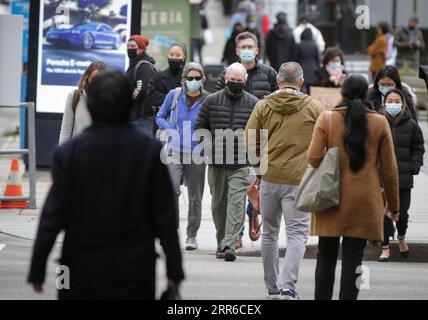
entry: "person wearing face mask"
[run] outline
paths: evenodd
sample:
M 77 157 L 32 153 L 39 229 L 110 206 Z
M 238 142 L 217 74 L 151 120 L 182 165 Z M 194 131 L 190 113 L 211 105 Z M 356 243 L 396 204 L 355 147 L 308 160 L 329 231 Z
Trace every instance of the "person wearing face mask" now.
M 298 296 L 296 290 L 300 265 L 304 255 L 309 232 L 310 214 L 296 210 L 293 205 L 300 181 L 307 167 L 306 152 L 309 146 L 316 121 L 323 110 L 322 104 L 318 101 L 300 91 L 304 82 L 302 67 L 297 63 L 291 62 L 283 64 L 280 68 L 278 76 L 279 90 L 261 100 L 256 106 L 246 126 L 247 144 L 259 146 L 263 143 L 258 140 L 253 141 L 250 131 L 268 130 L 269 135 L 267 143 L 268 147 L 265 154 L 260 154 L 260 146 L 256 151 L 254 156 L 268 157 L 267 172 L 261 175 L 260 190 L 260 211 L 262 218 L 262 244 L 261 249 L 263 261 L 265 285 L 267 290 L 267 297 L 271 299 L 296 300 Z M 284 215 L 288 246 L 283 265 L 278 269 L 279 262 L 278 249 L 278 238 L 281 222 Z M 257 159 L 252 159 L 249 153 L 251 163 L 257 163 Z
M 384 102 L 386 94 L 395 88 L 401 90 L 405 96 L 406 104 L 410 112 L 412 119 L 417 121 L 417 115 L 415 106 L 416 102 L 416 97 L 409 86 L 401 82 L 401 78 L 399 72 L 397 68 L 393 66 L 387 66 L 380 70 L 374 79 L 374 83 L 369 91 L 368 98 L 371 103 L 376 111 L 381 114 L 385 114 L 384 106 Z
M 270 94 L 278 89 L 278 85 L 276 79 L 277 72 L 271 67 L 257 61 L 257 56 L 260 51 L 257 36 L 250 32 L 243 32 L 236 37 L 236 55 L 239 56 L 239 61 L 246 69 L 248 74 L 244 90 L 254 95 L 259 99 L 261 99 L 265 96 Z M 221 90 L 225 87 L 225 79 L 224 81 L 225 71 L 220 76 L 215 88 L 215 92 Z M 235 247 L 237 249 L 242 248 L 242 240 L 244 229 L 237 239 Z M 252 211 L 252 205 L 248 201 L 247 214 L 249 217 Z
M 243 32 L 236 37 L 236 53 L 239 58 L 239 62 L 244 66 L 248 73 L 248 77 L 244 87 L 244 90 L 252 94 L 260 99 L 270 94 L 278 89 L 276 78 L 277 73 L 273 68 L 257 61 L 257 55 L 259 54 L 258 41 L 256 36 L 249 32 Z M 225 76 L 226 70 L 219 77 L 214 91 L 219 91 L 225 89 Z
M 322 63 L 322 67 L 318 69 L 315 73 L 315 81 L 314 85 L 322 87 L 342 87 L 343 83 L 346 78 L 346 73 L 344 67 L 344 61 L 343 52 L 339 48 L 335 47 L 329 47 L 326 51 L 323 57 Z
M 204 129 L 211 132 L 211 141 L 204 141 L 207 147 L 211 146 L 212 150 L 206 153 L 209 157 L 208 180 L 212 197 L 212 215 L 216 229 L 217 247 L 216 258 L 232 261 L 236 260 L 235 247 L 235 242 L 243 226 L 245 219 L 244 213 L 246 192 L 250 184 L 250 166 L 246 155 L 244 141 L 244 130 L 253 109 L 259 99 L 244 90 L 247 71 L 241 63 L 234 63 L 226 69 L 225 78 L 225 88 L 208 96 L 204 101 L 194 129 Z
M 92 121 L 91 117 L 87 108 L 86 101 L 87 96 L 86 92 L 92 78 L 98 74 L 98 73 L 106 68 L 106 65 L 100 61 L 95 61 L 89 65 L 79 82 L 77 89 L 72 91 L 68 96 L 62 120 L 59 141 L 59 146 L 78 134 L 91 125 Z
M 400 71 L 401 75 L 412 76 L 418 76 L 419 67 L 420 59 L 420 51 L 425 48 L 425 43 L 424 38 L 422 32 L 419 27 L 419 21 L 418 17 L 412 17 L 409 21 L 408 26 L 400 28 L 396 33 L 394 43 L 397 48 L 397 66 Z
M 128 78 L 133 88 L 133 106 L 130 120 L 140 129 L 146 134 L 152 136 L 155 109 L 151 104 L 148 97 L 148 85 L 150 80 L 157 71 L 155 64 L 155 60 L 146 53 L 147 48 L 149 44 L 149 39 L 140 35 L 132 35 L 128 41 L 127 46 L 127 51 L 130 62 L 128 70 L 126 72 Z
M 395 152 L 398 164 L 399 180 L 400 214 L 396 220 L 396 228 L 398 233 L 399 249 L 401 255 L 404 259 L 408 258 L 410 250 L 405 240 L 409 216 L 408 212 L 411 202 L 411 190 L 414 186 L 413 181 L 413 176 L 419 174 L 420 169 L 423 165 L 424 145 L 424 139 L 422 131 L 418 124 L 412 119 L 407 107 L 404 93 L 398 89 L 392 89 L 385 95 L 385 115 L 390 125 L 395 148 Z M 384 238 L 381 256 L 377 259 L 381 262 L 385 262 L 389 261 L 390 253 L 389 243 L 390 237 L 394 238 L 394 234 L 393 221 L 387 216 L 384 217 Z
M 198 146 L 196 141 L 192 141 L 192 137 L 194 132 L 195 123 L 203 103 L 208 94 L 203 88 L 203 83 L 205 79 L 205 74 L 201 65 L 194 62 L 189 62 L 184 67 L 182 75 L 183 86 L 170 90 L 167 95 L 156 117 L 156 122 L 161 130 L 173 129 L 178 131 L 180 137 L 177 141 L 173 139 L 168 142 L 168 146 L 173 152 L 172 158 L 177 159 L 177 161 L 168 165 L 174 190 L 177 198 L 177 203 L 180 195 L 180 183 L 184 177 L 188 190 L 188 196 L 190 203 L 188 214 L 187 237 L 185 248 L 187 250 L 194 250 L 198 248 L 197 238 L 197 233 L 199 229 L 201 220 L 202 200 L 205 182 L 205 164 L 197 164 L 193 161 L 192 154 Z
M 182 86 L 182 73 L 187 57 L 187 50 L 185 45 L 181 43 L 174 43 L 169 47 L 168 54 L 168 68 L 160 72 L 154 74 L 149 83 L 148 88 L 148 97 L 151 105 L 156 107 L 156 114 L 157 114 L 167 95 L 172 89 Z M 153 134 L 157 132 L 158 127 L 155 120 L 153 127 Z

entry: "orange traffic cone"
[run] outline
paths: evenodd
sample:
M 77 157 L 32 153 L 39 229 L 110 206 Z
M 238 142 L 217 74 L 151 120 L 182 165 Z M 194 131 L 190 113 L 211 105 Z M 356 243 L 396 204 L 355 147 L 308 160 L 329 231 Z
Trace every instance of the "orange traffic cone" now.
M 4 194 L 5 197 L 22 197 L 23 193 L 21 184 L 20 180 L 19 163 L 17 158 L 13 158 L 11 164 L 10 172 L 8 180 Z M 0 208 L 22 208 L 24 209 L 29 207 L 27 201 L 19 201 L 4 201 L 0 202 Z

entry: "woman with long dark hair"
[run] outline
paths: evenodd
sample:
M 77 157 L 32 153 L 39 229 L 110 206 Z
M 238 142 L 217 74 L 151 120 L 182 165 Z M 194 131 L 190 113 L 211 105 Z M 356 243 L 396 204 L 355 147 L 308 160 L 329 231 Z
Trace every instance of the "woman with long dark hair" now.
M 314 167 L 319 167 L 324 156 L 326 148 L 338 147 L 340 155 L 340 202 L 339 206 L 320 212 L 313 213 L 311 224 L 311 234 L 319 236 L 317 264 L 315 278 L 315 299 L 332 299 L 335 275 L 340 239 L 343 238 L 342 245 L 342 271 L 339 299 L 344 300 L 356 300 L 359 292 L 356 282 L 359 275 L 364 251 L 367 241 L 378 242 L 383 241 L 384 205 L 381 186 L 383 180 L 389 210 L 393 216 L 397 215 L 399 207 L 398 188 L 398 173 L 391 131 L 386 118 L 371 110 L 370 105 L 367 101 L 368 84 L 365 77 L 354 75 L 345 80 L 342 90 L 343 101 L 331 113 L 331 125 L 329 129 L 325 123 L 325 111 L 318 119 L 308 153 L 308 161 Z M 328 132 L 331 136 L 330 144 L 326 145 Z
M 385 96 L 386 96 L 388 92 L 395 88 L 403 91 L 405 97 L 406 103 L 411 114 L 412 119 L 417 120 L 417 116 L 415 106 L 415 101 L 416 99 L 409 86 L 402 83 L 401 78 L 399 72 L 397 68 L 393 66 L 387 66 L 380 70 L 377 74 L 374 80 L 373 86 L 369 91 L 369 100 L 373 105 L 376 111 L 381 114 L 385 114 L 384 105 Z
M 79 81 L 78 88 L 69 93 L 66 103 L 62 121 L 59 142 L 61 144 L 78 134 L 91 125 L 92 121 L 86 105 L 86 92 L 90 82 L 93 77 L 106 68 L 106 65 L 100 61 L 95 61 L 90 64 Z
M 398 240 L 400 255 L 407 260 L 410 251 L 405 239 L 408 226 L 408 222 L 409 216 L 408 212 L 411 202 L 411 190 L 414 185 L 413 180 L 413 176 L 419 174 L 420 169 L 423 165 L 424 145 L 424 140 L 422 131 L 418 124 L 412 119 L 405 100 L 405 94 L 400 90 L 394 89 L 385 95 L 385 115 L 391 127 L 395 148 L 398 165 L 399 175 L 400 214 L 396 225 L 398 233 Z M 384 240 L 382 244 L 382 253 L 378 260 L 381 262 L 385 262 L 389 261 L 390 251 L 389 243 L 390 237 L 394 238 L 394 229 L 392 219 L 385 215 L 384 224 Z

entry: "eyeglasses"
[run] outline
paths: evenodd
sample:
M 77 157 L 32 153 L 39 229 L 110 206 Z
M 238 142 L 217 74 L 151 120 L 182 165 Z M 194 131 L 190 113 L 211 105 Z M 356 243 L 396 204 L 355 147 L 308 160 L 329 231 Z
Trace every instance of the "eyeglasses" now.
M 257 47 L 253 46 L 242 46 L 237 48 L 240 48 L 238 49 L 245 50 L 253 50 Z
M 186 80 L 191 81 L 195 80 L 199 81 L 203 78 L 200 76 L 196 76 L 198 77 L 186 77 Z

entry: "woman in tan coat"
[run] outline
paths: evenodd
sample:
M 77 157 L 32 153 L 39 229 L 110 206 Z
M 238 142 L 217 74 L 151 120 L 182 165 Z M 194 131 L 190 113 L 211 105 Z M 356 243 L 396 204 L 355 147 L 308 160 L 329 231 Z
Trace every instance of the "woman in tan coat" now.
M 370 68 L 374 80 L 377 73 L 382 70 L 385 65 L 386 61 L 386 57 L 388 53 L 388 43 L 386 39 L 386 34 L 389 33 L 389 25 L 385 22 L 380 22 L 377 27 L 377 33 L 375 41 L 368 47 L 368 54 L 372 57 Z
M 342 249 L 342 270 L 340 294 L 340 300 L 357 299 L 359 290 L 356 285 L 358 268 L 362 263 L 363 254 L 367 241 L 383 241 L 384 202 L 381 189 L 383 183 L 389 211 L 396 216 L 399 210 L 398 183 L 398 172 L 391 133 L 388 123 L 385 118 L 372 110 L 367 102 L 368 83 L 364 77 L 353 75 L 346 80 L 342 89 L 343 101 L 339 106 L 333 109 L 331 127 L 331 147 L 338 147 L 340 154 L 340 206 L 318 213 L 313 214 L 311 224 L 311 235 L 319 235 L 318 254 L 316 272 L 315 299 L 332 299 L 335 271 L 340 241 L 343 236 Z M 308 161 L 314 167 L 319 167 L 325 153 L 326 139 L 325 112 L 318 119 L 308 153 Z

